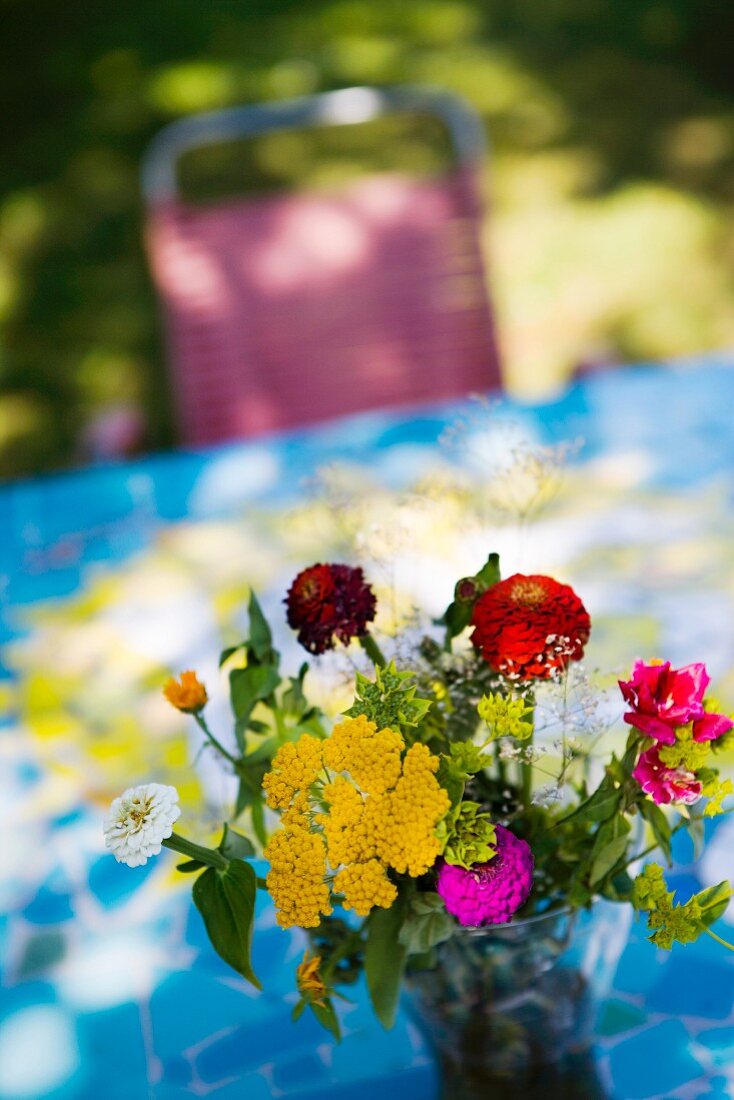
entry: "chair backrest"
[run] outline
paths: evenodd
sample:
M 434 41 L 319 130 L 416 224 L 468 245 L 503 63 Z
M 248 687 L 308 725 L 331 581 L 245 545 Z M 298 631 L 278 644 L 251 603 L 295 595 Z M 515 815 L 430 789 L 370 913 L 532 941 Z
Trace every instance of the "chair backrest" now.
M 455 97 L 427 89 L 399 88 L 377 90 L 361 88 L 268 105 L 233 109 L 193 117 L 167 127 L 154 141 L 143 165 L 143 188 L 148 210 L 147 241 L 154 278 L 163 302 L 175 400 L 184 441 L 198 445 L 310 423 L 369 408 L 426 402 L 499 386 L 499 362 L 480 249 L 476 170 L 483 147 L 481 127 L 474 113 Z M 330 191 L 265 195 L 205 205 L 182 201 L 177 188 L 177 163 L 182 154 L 202 145 L 238 140 L 274 129 L 363 122 L 390 111 L 430 113 L 444 121 L 456 154 L 457 166 L 440 176 L 416 178 L 394 173 L 369 176 Z

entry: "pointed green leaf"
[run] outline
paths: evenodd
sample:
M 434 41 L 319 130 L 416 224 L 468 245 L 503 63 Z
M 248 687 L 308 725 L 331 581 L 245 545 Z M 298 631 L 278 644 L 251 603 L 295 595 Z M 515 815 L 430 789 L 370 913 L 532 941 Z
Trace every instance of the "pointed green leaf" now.
M 593 887 L 603 880 L 616 865 L 627 851 L 631 826 L 623 814 L 618 814 L 601 825 L 596 835 L 591 854 L 591 866 L 589 876 L 589 884 Z
M 707 927 L 721 917 L 728 907 L 730 899 L 734 893 L 731 884 L 727 881 L 723 881 L 696 894 L 695 898 L 702 912 L 701 921 Z
M 341 1032 L 337 1016 L 331 1003 L 328 1000 L 322 1004 L 311 1003 L 310 1007 L 317 1021 L 328 1031 L 333 1035 L 337 1042 L 341 1042 Z
M 197 879 L 193 888 L 193 899 L 203 918 L 211 943 L 219 955 L 235 970 L 258 989 L 262 988 L 251 967 L 250 956 L 257 885 L 255 871 L 249 863 L 237 860 L 230 863 L 225 870 L 210 868 Z
M 484 591 L 488 588 L 499 582 L 501 578 L 500 569 L 500 561 L 499 554 L 491 552 L 485 564 L 476 575 L 475 578 L 480 584 Z
M 250 635 L 249 640 L 249 647 L 259 661 L 269 661 L 273 653 L 272 642 L 272 634 L 268 623 L 263 613 L 254 591 L 251 591 L 248 610 Z
M 189 874 L 197 872 L 207 865 L 197 860 L 190 860 L 179 864 L 176 866 L 176 870 L 184 874 Z
M 219 659 L 219 669 L 237 652 L 245 648 L 246 643 L 241 642 L 237 644 L 230 646 L 221 651 Z
M 408 950 L 399 942 L 400 929 L 405 915 L 404 906 L 399 897 L 389 909 L 377 908 L 372 910 L 367 920 L 367 940 L 365 952 L 365 970 L 367 985 L 374 1011 L 384 1028 L 390 1029 L 394 1024 L 403 974 Z
M 227 824 L 225 824 L 222 838 L 218 849 L 223 855 L 229 859 L 246 859 L 255 855 L 255 849 L 251 841 L 244 835 L 240 833 Z
M 406 948 L 408 955 L 420 955 L 426 953 L 433 947 L 449 939 L 456 927 L 455 921 L 447 911 L 443 900 L 437 893 L 427 892 L 414 895 L 399 932 L 399 942 Z
M 641 814 L 650 825 L 654 836 L 663 853 L 668 865 L 671 866 L 671 826 L 664 812 L 651 800 L 645 799 L 639 803 L 639 809 Z

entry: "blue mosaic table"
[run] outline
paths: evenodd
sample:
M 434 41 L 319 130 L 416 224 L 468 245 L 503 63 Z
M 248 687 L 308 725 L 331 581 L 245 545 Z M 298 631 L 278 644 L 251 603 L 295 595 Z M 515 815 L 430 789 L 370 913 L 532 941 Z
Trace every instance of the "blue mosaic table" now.
M 327 554 L 345 534 L 319 506 L 309 480 L 334 462 L 349 470 L 376 542 L 391 498 L 397 517 L 405 493 L 429 471 L 462 464 L 481 476 L 481 461 L 496 461 L 497 443 L 470 407 L 457 405 L 404 414 L 368 414 L 316 430 L 205 453 L 178 453 L 0 488 L 0 556 L 3 723 L 0 729 L 0 959 L 0 1099 L 167 1100 L 177 1097 L 243 1098 L 433 1100 L 439 1088 L 430 1048 L 405 1009 L 389 1034 L 374 1024 L 361 986 L 343 1013 L 345 1039 L 339 1047 L 307 1018 L 291 1026 L 293 969 L 304 948 L 299 934 L 279 931 L 266 903 L 258 911 L 254 958 L 268 993 L 250 991 L 212 952 L 168 852 L 138 871 L 119 866 L 103 850 L 100 827 L 105 805 L 122 787 L 151 777 L 175 782 L 204 831 L 230 793 L 229 781 L 206 756 L 190 769 L 200 745 L 158 698 L 165 670 L 195 666 L 216 684 L 213 662 L 220 644 L 242 628 L 248 583 L 256 584 L 271 615 L 277 619 L 284 586 L 296 567 Z M 490 412 L 493 429 L 549 446 L 582 435 L 562 496 L 535 526 L 523 568 L 556 573 L 580 590 L 595 619 L 589 661 L 605 669 L 625 668 L 638 653 L 706 660 L 722 699 L 734 706 L 734 429 L 734 359 L 734 354 L 697 362 L 631 367 L 589 378 L 542 407 L 502 404 Z M 599 1070 L 613 1100 L 720 1099 L 734 1095 L 734 968 L 731 957 L 711 940 L 667 953 L 655 951 L 635 925 L 597 1024 Z M 403 573 L 416 574 L 414 553 L 433 558 L 412 596 L 447 603 L 450 578 L 476 567 L 477 534 L 450 545 L 433 536 L 395 554 Z M 734 828 L 726 816 L 698 864 L 682 840 L 672 881 L 682 895 L 734 873 Z M 442 431 L 459 417 L 477 447 L 460 453 L 438 447 Z M 516 551 L 507 517 L 491 533 L 507 562 Z M 431 528 L 412 496 L 412 541 Z M 300 657 L 284 631 L 277 639 L 287 665 Z M 213 698 L 213 716 L 226 716 L 224 698 Z M 719 931 L 733 937 L 725 917 Z

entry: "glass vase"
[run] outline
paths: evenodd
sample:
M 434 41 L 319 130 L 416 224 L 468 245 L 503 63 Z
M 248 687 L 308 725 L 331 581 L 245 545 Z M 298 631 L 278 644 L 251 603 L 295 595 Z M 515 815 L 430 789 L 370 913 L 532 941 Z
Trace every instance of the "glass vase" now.
M 443 1100 L 509 1100 L 538 1097 L 566 1100 L 596 1100 L 606 1095 L 596 1071 L 592 1047 L 597 1006 L 608 993 L 628 935 L 631 907 L 598 901 L 590 911 L 559 910 L 507 924 L 460 930 L 449 940 L 434 949 L 433 966 L 408 973 L 413 1010 L 431 1040 L 442 1066 Z

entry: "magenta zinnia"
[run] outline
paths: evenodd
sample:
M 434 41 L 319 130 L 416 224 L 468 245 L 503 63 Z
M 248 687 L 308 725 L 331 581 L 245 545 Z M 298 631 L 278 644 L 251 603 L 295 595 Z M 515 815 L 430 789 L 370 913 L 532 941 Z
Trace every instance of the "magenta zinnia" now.
M 530 846 L 503 826 L 496 825 L 497 852 L 487 863 L 473 865 L 469 870 L 442 861 L 438 874 L 437 891 L 444 901 L 446 908 L 463 925 L 473 927 L 507 922 L 528 898 L 532 886 L 534 861 Z
M 298 632 L 298 641 L 312 654 L 321 654 L 333 648 L 336 639 L 346 644 L 353 638 L 363 637 L 367 632 L 367 625 L 375 619 L 376 599 L 369 584 L 365 581 L 362 569 L 343 564 L 316 564 L 299 573 L 292 583 L 285 600 L 289 625 Z

